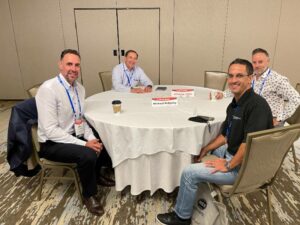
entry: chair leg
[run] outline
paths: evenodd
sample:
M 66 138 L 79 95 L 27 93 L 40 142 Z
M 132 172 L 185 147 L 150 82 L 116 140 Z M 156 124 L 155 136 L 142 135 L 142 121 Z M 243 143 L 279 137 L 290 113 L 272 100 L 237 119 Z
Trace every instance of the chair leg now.
M 39 200 L 41 200 L 42 190 L 43 183 L 45 174 L 45 170 L 42 166 L 41 170 L 40 181 L 38 195 Z
M 233 210 L 232 209 L 233 215 L 235 220 L 242 221 L 240 214 L 236 212 L 235 208 L 232 202 L 230 197 L 229 196 L 228 201 L 231 206 Z
M 64 168 L 62 171 L 62 177 L 63 177 L 67 174 L 68 170 L 69 169 Z
M 271 191 L 269 185 L 266 190 L 267 197 L 268 209 L 269 224 L 272 225 L 273 225 L 272 210 L 271 201 L 271 197 L 270 193 Z
M 213 188 L 212 186 L 212 190 L 216 191 L 218 197 L 218 201 L 221 203 L 225 203 L 223 201 L 223 197 L 221 191 L 217 188 Z
M 224 201 L 221 193 L 218 193 L 218 199 L 220 203 L 224 203 Z
M 75 172 L 72 168 L 71 171 L 73 175 L 75 184 L 76 191 L 77 193 L 81 204 L 83 204 L 83 198 L 82 196 L 80 187 L 79 182 L 80 182 L 79 179 L 78 174 L 77 176 L 76 170 Z
M 298 170 L 297 157 L 295 152 L 294 143 L 292 146 L 292 150 L 294 161 L 295 167 L 295 171 L 298 172 Z

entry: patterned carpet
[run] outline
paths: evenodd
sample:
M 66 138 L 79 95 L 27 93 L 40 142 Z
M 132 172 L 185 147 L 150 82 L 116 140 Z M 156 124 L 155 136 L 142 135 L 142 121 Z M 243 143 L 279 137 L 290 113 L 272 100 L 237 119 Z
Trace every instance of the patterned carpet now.
M 177 192 L 167 194 L 159 190 L 152 197 L 146 191 L 138 197 L 130 195 L 130 189 L 126 188 L 122 193 L 114 191 L 114 188 L 108 188 L 98 187 L 100 199 L 105 208 L 105 214 L 101 217 L 97 217 L 90 214 L 85 207 L 81 206 L 75 190 L 75 185 L 68 181 L 47 181 L 44 186 L 41 201 L 37 201 L 37 195 L 38 177 L 29 178 L 21 177 L 15 177 L 13 173 L 9 172 L 9 167 L 6 161 L 6 147 L 7 129 L 1 128 L 0 133 L 0 224 L 13 225 L 20 224 L 24 225 L 31 224 L 81 224 L 118 225 L 157 224 L 154 219 L 157 213 L 169 211 L 174 205 Z M 300 225 L 300 215 L 299 211 L 300 205 L 300 173 L 296 174 L 294 170 L 294 164 L 290 153 L 285 160 L 273 189 L 272 199 L 274 224 L 280 224 Z M 232 198 L 234 209 L 226 202 L 230 224 L 253 224 L 257 225 L 268 224 L 266 206 L 265 196 L 260 193 L 253 193 L 244 197 Z

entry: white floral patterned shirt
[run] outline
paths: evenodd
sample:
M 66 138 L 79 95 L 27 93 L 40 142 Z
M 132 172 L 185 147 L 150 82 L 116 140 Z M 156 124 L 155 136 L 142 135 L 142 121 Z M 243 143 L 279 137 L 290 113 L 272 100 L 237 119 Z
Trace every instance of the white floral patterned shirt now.
M 289 82 L 288 78 L 279 74 L 275 71 L 268 68 L 258 79 L 254 75 L 252 82 L 252 86 L 255 92 L 265 98 L 269 105 L 272 111 L 273 117 L 276 117 L 277 121 L 284 121 L 288 118 L 292 116 L 295 111 L 300 104 L 300 96 L 298 92 L 293 88 Z M 232 97 L 233 95 L 229 89 L 228 89 L 223 92 L 224 97 Z

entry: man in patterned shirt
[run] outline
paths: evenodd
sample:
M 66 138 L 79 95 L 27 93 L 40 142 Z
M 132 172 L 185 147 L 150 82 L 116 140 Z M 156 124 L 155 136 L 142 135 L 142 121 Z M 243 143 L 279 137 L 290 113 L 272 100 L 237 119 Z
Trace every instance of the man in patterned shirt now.
M 251 85 L 255 92 L 265 98 L 269 105 L 272 111 L 273 117 L 273 122 L 274 126 L 282 126 L 287 118 L 291 117 L 297 108 L 300 104 L 300 98 L 299 94 L 290 84 L 287 77 L 283 76 L 279 74 L 275 71 L 268 67 L 270 61 L 268 52 L 266 50 L 259 48 L 252 50 L 252 63 L 254 70 L 253 78 Z M 229 89 L 228 89 L 223 92 L 218 92 L 216 96 L 217 99 L 220 99 L 224 97 L 231 97 L 233 96 Z

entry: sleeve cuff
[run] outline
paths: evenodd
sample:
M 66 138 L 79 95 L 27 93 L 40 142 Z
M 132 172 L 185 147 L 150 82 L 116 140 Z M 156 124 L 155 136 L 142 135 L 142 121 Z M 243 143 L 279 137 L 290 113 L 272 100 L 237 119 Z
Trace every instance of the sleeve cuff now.
M 85 146 L 86 145 L 86 141 L 85 141 L 78 139 L 76 141 L 77 146 L 78 145 Z
M 96 139 L 96 137 L 92 134 L 91 134 L 85 139 L 89 141 L 90 140 Z

